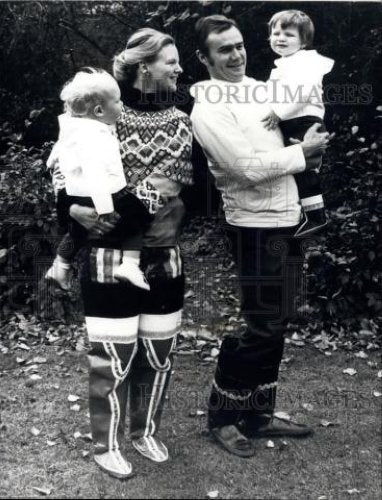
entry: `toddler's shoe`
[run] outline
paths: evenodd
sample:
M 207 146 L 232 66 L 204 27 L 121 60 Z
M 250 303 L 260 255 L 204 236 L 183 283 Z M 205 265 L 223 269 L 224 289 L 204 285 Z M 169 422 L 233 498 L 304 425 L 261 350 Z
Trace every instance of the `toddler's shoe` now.
M 56 259 L 45 275 L 45 279 L 51 279 L 55 281 L 63 290 L 69 290 L 71 286 L 71 264 L 62 262 Z
M 97 464 L 100 468 L 111 476 L 120 479 L 126 479 L 132 475 L 132 465 L 124 459 L 122 455 L 119 450 L 113 450 L 100 454 L 95 454 L 94 459 Z
M 318 210 L 304 211 L 304 219 L 297 229 L 294 236 L 298 238 L 302 238 L 310 235 L 313 233 L 317 232 L 328 224 L 327 218 L 324 209 L 316 209 Z
M 146 290 L 150 290 L 150 287 L 146 279 L 144 274 L 139 267 L 139 261 L 137 261 L 132 259 L 124 258 L 122 264 L 115 270 L 114 275 L 115 278 L 120 281 L 127 281 L 138 287 Z

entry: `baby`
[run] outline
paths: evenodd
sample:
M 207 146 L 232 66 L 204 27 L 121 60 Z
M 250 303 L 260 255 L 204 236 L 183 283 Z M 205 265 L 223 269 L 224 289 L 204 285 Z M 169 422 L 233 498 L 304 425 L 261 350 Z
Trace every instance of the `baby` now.
M 113 222 L 118 218 L 117 226 L 94 245 L 116 248 L 116 242 L 123 251 L 122 262 L 113 275 L 117 280 L 128 281 L 138 287 L 149 290 L 149 286 L 139 266 L 143 234 L 153 218 L 153 214 L 163 204 L 159 194 L 154 188 L 157 201 L 156 208 L 151 195 L 150 209 L 139 198 L 139 192 L 133 193 L 126 188 L 126 180 L 120 154 L 119 142 L 112 132 L 111 126 L 115 124 L 122 111 L 122 106 L 119 86 L 112 76 L 104 71 L 94 70 L 90 68 L 91 72 L 79 71 L 63 88 L 60 97 L 64 102 L 66 112 L 59 117 L 60 132 L 58 141 L 55 145 L 47 163 L 48 167 L 52 167 L 58 162 L 60 170 L 65 178 L 65 189 L 58 193 L 57 208 L 59 220 L 65 220 L 68 206 L 72 204 L 94 207 L 101 220 Z M 69 217 L 68 231 L 59 244 L 56 257 L 51 267 L 46 274 L 46 278 L 54 279 L 64 290 L 69 288 L 71 263 L 79 249 L 83 246 L 88 238 L 87 231 L 78 223 Z M 139 187 L 140 192 L 151 188 L 143 183 Z
M 279 125 L 283 133 L 286 143 L 290 144 L 290 137 L 302 140 L 306 131 L 315 123 L 321 123 L 320 131 L 325 131 L 323 120 L 325 111 L 322 101 L 322 82 L 323 76 L 331 71 L 334 61 L 317 53 L 317 50 L 305 50 L 312 44 L 314 33 L 314 26 L 310 18 L 303 12 L 296 10 L 289 10 L 276 13 L 269 22 L 270 44 L 273 51 L 281 57 L 275 60 L 276 68 L 272 70 L 268 84 L 272 98 L 270 102 L 272 110 L 263 120 L 267 129 L 272 129 Z M 321 164 L 322 157 L 313 158 L 317 163 L 317 169 L 300 173 L 295 176 L 304 217 L 295 234 L 296 237 L 303 237 L 318 230 L 327 224 L 318 169 Z

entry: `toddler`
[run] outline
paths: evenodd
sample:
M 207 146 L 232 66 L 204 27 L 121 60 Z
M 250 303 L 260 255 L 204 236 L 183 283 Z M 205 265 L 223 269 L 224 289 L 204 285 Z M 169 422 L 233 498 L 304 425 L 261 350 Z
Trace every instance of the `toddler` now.
M 287 144 L 290 144 L 289 138 L 296 138 L 302 140 L 307 130 L 315 123 L 321 123 L 320 131 L 325 131 L 323 120 L 325 111 L 322 101 L 322 82 L 323 76 L 331 71 L 334 61 L 317 53 L 317 50 L 305 50 L 312 44 L 314 33 L 314 27 L 310 18 L 303 12 L 296 10 L 289 10 L 276 13 L 269 22 L 270 44 L 273 51 L 281 57 L 275 60 L 276 67 L 272 70 L 268 84 L 272 97 L 270 101 L 272 110 L 263 120 L 265 128 L 272 129 L 279 125 Z M 321 164 L 322 157 L 313 158 L 317 163 L 317 169 L 300 173 L 295 176 L 304 217 L 295 234 L 296 237 L 303 237 L 318 230 L 327 224 L 318 169 Z
M 59 117 L 60 132 L 58 141 L 55 145 L 47 162 L 49 169 L 58 162 L 60 170 L 65 178 L 65 190 L 61 190 L 58 195 L 57 206 L 59 221 L 64 222 L 65 207 L 72 204 L 94 207 L 100 219 L 111 222 L 118 219 L 116 227 L 103 237 L 99 244 L 105 247 L 115 248 L 116 241 L 123 251 L 122 263 L 114 273 L 114 278 L 129 282 L 138 287 L 149 290 L 149 286 L 139 266 L 143 234 L 154 214 L 163 204 L 160 194 L 149 182 L 141 182 L 134 193 L 127 190 L 126 181 L 120 154 L 119 142 L 112 132 L 111 126 L 115 124 L 122 111 L 119 86 L 112 76 L 105 72 L 90 68 L 91 72 L 80 71 L 63 88 L 60 97 L 64 102 L 66 112 Z M 87 230 L 70 217 L 67 225 L 69 230 L 60 242 L 55 260 L 46 274 L 46 278 L 54 279 L 64 289 L 69 289 L 71 263 L 79 249 L 84 245 L 88 237 Z

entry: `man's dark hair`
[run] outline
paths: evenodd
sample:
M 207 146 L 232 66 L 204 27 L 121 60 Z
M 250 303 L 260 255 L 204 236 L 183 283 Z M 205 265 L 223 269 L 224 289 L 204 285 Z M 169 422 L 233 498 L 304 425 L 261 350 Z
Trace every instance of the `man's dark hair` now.
M 208 36 L 212 33 L 220 33 L 229 29 L 232 27 L 238 27 L 236 22 L 232 19 L 228 18 L 223 15 L 210 15 L 212 16 L 203 17 L 198 20 L 195 26 L 198 50 L 205 55 L 208 55 L 208 48 L 206 43 Z

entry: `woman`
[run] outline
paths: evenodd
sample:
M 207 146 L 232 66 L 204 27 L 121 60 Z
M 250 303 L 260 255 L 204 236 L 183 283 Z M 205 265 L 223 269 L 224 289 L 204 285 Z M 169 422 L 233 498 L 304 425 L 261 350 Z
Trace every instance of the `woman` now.
M 190 119 L 173 105 L 173 94 L 176 90 L 178 77 L 182 71 L 177 50 L 173 38 L 150 28 L 140 29 L 130 37 L 124 50 L 114 58 L 113 73 L 120 85 L 123 110 L 117 125 L 117 131 L 127 183 L 133 187 L 144 181 L 168 201 L 158 212 L 145 235 L 141 259 L 141 266 L 150 285 L 149 292 L 115 280 L 113 274 L 121 259 L 121 251 L 117 248 L 104 248 L 102 238 L 114 225 L 97 220 L 95 210 L 77 205 L 70 206 L 70 215 L 100 239 L 92 241 L 81 279 L 81 286 L 87 327 L 91 349 L 88 356 L 90 364 L 90 384 L 89 401 L 91 426 L 95 451 L 95 462 L 113 477 L 125 478 L 131 475 L 132 467 L 119 451 L 123 442 L 127 396 L 129 391 L 130 405 L 130 434 L 134 448 L 148 459 L 158 462 L 168 460 L 168 450 L 157 436 L 164 400 L 172 365 L 171 354 L 180 326 L 184 292 L 184 278 L 177 238 L 184 211 L 183 205 L 178 196 L 182 186 L 192 184 L 191 148 L 192 136 Z

